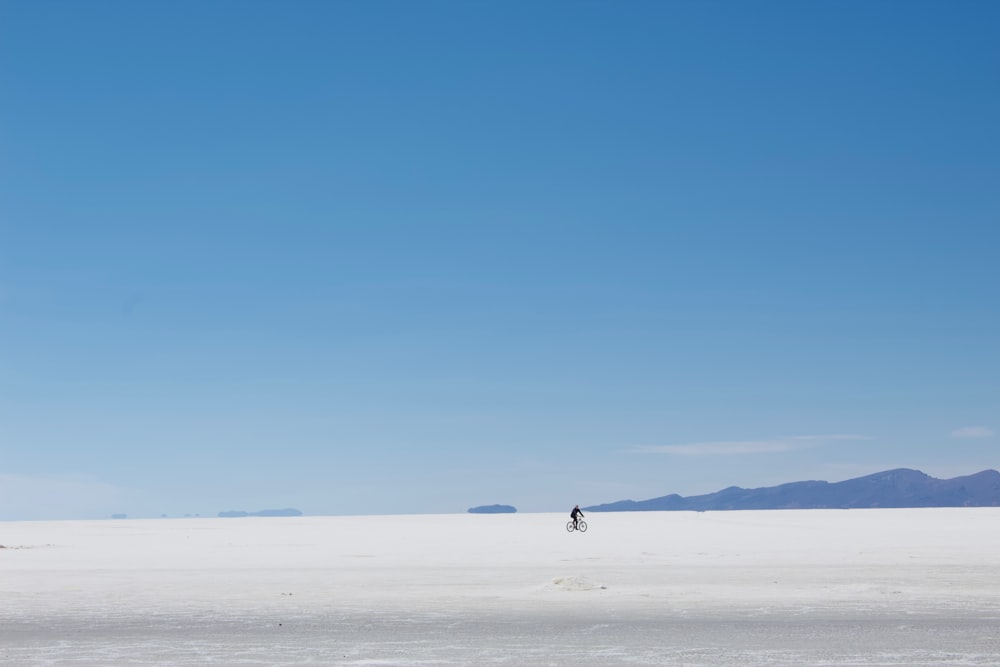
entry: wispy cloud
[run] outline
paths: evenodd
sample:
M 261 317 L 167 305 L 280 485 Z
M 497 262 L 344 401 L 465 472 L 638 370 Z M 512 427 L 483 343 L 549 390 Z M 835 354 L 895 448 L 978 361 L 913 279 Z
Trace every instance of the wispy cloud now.
M 995 432 L 989 428 L 981 426 L 970 426 L 957 429 L 951 432 L 951 437 L 954 438 L 964 439 L 979 438 L 986 438 L 994 436 Z
M 791 436 L 768 439 L 732 441 L 716 441 L 670 445 L 656 445 L 639 447 L 632 450 L 640 453 L 663 454 L 681 456 L 710 456 L 743 455 L 777 453 L 801 450 L 823 446 L 839 441 L 867 440 L 867 436 L 834 434 L 832 435 L 809 435 Z

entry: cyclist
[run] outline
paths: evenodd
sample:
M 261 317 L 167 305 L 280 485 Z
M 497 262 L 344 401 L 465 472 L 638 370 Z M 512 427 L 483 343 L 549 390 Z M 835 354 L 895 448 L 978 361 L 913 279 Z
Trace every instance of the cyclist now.
M 578 529 L 578 519 L 584 517 L 583 513 L 580 509 L 579 505 L 576 505 L 571 512 L 570 515 L 573 521 L 574 529 Z

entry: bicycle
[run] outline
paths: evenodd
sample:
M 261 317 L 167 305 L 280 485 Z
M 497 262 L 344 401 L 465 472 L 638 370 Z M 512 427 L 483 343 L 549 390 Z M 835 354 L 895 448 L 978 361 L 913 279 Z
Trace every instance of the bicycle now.
M 576 525 L 574 525 L 574 521 L 569 521 L 566 526 L 567 532 L 572 532 L 576 530 L 580 532 L 586 532 L 587 528 L 587 523 L 582 518 L 576 522 Z

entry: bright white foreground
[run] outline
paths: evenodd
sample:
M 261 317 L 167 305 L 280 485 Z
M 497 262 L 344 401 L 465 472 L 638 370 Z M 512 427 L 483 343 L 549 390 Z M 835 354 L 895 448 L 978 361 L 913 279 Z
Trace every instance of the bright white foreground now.
M 1000 508 L 826 511 L 591 513 L 588 533 L 567 533 L 563 514 L 389 516 L 39 522 L 0 522 L 0 635 L 0 664 L 7 665 L 612 665 L 999 665 L 1000 656 Z

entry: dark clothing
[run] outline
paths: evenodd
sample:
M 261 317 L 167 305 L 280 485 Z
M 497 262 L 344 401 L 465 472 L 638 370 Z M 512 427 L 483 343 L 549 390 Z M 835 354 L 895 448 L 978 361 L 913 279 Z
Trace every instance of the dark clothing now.
M 572 510 L 570 515 L 572 519 L 575 527 L 578 523 L 578 519 L 584 517 L 583 512 L 578 508 L 580 507 L 576 507 Z

